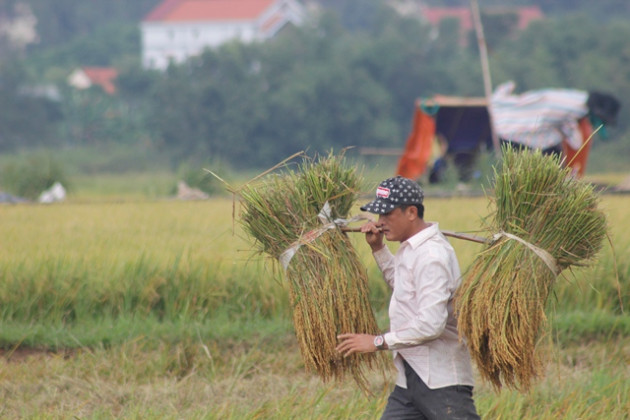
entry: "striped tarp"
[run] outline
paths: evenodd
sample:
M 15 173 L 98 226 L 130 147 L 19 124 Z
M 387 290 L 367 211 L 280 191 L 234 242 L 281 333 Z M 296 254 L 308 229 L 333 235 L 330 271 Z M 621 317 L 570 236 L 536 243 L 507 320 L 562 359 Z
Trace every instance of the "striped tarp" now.
M 507 82 L 496 88 L 491 99 L 491 110 L 494 126 L 497 134 L 500 138 L 535 149 L 545 149 L 560 145 L 565 137 L 570 146 L 576 149 L 582 144 L 582 137 L 577 121 L 588 114 L 588 108 L 586 104 L 588 97 L 588 92 L 579 90 L 567 89 L 552 89 L 532 90 L 519 95 L 512 94 L 515 86 L 513 82 Z

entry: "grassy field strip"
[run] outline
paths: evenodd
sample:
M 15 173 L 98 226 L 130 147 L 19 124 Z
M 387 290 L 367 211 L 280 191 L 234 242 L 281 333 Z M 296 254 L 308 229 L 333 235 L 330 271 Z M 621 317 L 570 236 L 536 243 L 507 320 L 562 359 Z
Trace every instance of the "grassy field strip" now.
M 158 346 L 137 340 L 109 349 L 83 349 L 70 356 L 37 354 L 15 361 L 0 360 L 0 395 L 4 402 L 1 414 L 3 418 L 129 418 L 270 419 L 281 418 L 304 419 L 376 419 L 384 406 L 391 382 L 379 376 L 370 376 L 372 396 L 361 394 L 352 381 L 323 384 L 317 377 L 304 373 L 296 343 L 286 334 L 275 341 L 233 342 L 225 347 L 197 342 L 164 343 Z M 479 384 L 476 389 L 477 406 L 485 419 L 626 419 L 630 405 L 630 385 L 628 367 L 630 349 L 627 342 L 616 341 L 593 343 L 560 350 L 556 349 L 547 369 L 546 375 L 530 393 L 525 395 L 506 390 L 497 395 L 486 384 Z

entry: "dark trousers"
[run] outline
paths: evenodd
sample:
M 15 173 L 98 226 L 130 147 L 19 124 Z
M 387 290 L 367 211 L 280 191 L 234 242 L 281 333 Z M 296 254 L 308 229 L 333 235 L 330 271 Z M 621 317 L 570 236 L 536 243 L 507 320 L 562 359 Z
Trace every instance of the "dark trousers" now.
M 469 386 L 450 386 L 431 390 L 405 361 L 405 371 L 407 382 L 407 389 L 396 386 L 394 390 L 389 397 L 387 405 L 383 414 L 381 420 L 425 419 L 430 420 L 467 419 L 480 419 L 477 413 L 472 396 L 473 387 Z
M 554 146 L 540 150 L 543 155 L 549 155 L 562 156 L 563 152 L 562 143 Z M 510 140 L 501 139 L 501 145 L 509 146 L 519 151 L 526 150 L 534 150 L 533 148 L 517 143 L 509 141 Z

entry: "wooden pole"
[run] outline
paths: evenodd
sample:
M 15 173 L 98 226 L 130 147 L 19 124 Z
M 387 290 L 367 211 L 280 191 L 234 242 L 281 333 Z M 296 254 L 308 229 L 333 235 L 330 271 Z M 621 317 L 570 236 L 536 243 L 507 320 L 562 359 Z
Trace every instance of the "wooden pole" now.
M 456 232 L 442 230 L 441 232 L 446 236 L 449 236 L 454 238 L 466 240 L 479 243 L 491 245 L 493 241 L 490 239 L 474 235 Z M 341 232 L 353 232 L 351 233 L 361 232 L 361 227 L 341 227 Z
M 479 48 L 485 95 L 487 103 L 487 107 L 489 119 L 491 135 L 496 157 L 499 158 L 501 154 L 499 140 L 494 127 L 491 109 L 492 85 L 488 58 L 487 47 L 482 25 L 479 8 L 477 0 L 471 0 L 471 8 L 478 46 Z

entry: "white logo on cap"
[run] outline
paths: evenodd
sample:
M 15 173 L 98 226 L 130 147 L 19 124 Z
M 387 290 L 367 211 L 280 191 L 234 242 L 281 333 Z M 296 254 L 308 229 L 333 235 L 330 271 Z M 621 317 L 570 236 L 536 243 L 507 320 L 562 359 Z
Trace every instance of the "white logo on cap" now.
M 376 196 L 380 198 L 388 198 L 390 194 L 390 189 L 388 188 L 382 187 L 378 187 L 376 191 Z

